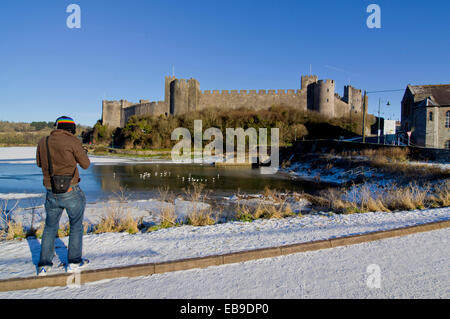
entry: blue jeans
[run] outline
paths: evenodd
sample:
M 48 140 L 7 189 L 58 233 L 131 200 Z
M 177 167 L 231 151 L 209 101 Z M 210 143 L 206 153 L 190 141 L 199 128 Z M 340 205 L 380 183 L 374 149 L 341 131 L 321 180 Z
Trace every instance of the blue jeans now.
M 70 228 L 68 255 L 68 263 L 80 263 L 82 260 L 82 248 L 83 226 L 83 220 L 86 203 L 86 199 L 84 194 L 80 187 L 77 185 L 72 187 L 73 191 L 62 194 L 54 194 L 51 190 L 47 190 L 46 202 L 45 203 L 46 215 L 45 226 L 42 238 L 41 245 L 40 260 L 38 266 L 52 266 L 52 261 L 54 254 L 56 238 L 60 220 L 63 211 L 65 208 L 69 218 Z

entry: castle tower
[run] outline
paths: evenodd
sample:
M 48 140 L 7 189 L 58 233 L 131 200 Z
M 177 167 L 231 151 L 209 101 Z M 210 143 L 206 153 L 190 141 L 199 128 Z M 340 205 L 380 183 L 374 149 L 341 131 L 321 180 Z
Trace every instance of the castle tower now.
M 188 82 L 184 79 L 176 79 L 170 83 L 170 113 L 175 116 L 187 113 L 188 109 Z
M 188 80 L 188 111 L 191 112 L 198 110 L 198 108 L 200 97 L 201 92 L 200 90 L 200 86 L 199 82 L 195 79 L 192 78 Z
M 306 75 L 301 77 L 301 90 L 307 89 L 311 84 L 314 84 L 318 82 L 318 76 L 314 75 Z
M 335 117 L 335 84 L 334 80 L 321 80 L 315 85 L 314 96 L 314 102 L 315 110 L 327 117 Z
M 165 97 L 164 102 L 168 105 L 170 105 L 170 86 L 173 81 L 176 80 L 175 76 L 166 76 L 165 79 Z
M 170 96 L 169 100 L 170 108 L 170 114 L 175 115 L 179 115 L 183 114 L 197 110 L 201 94 L 199 82 L 192 78 L 188 80 L 182 79 L 176 79 L 170 82 Z
M 306 105 L 306 109 L 310 110 L 314 110 L 315 109 L 314 104 L 314 89 L 318 81 L 318 76 L 314 75 L 307 75 L 301 77 L 301 90 L 304 91 L 306 90 L 306 101 L 304 102 Z
M 123 106 L 123 101 L 114 101 L 102 100 L 102 124 L 113 128 L 120 127 L 122 124 Z
M 344 95 L 343 100 L 348 103 L 350 108 L 353 107 L 355 111 L 360 112 L 362 112 L 362 104 L 363 102 L 362 91 L 355 88 L 351 86 L 345 86 L 344 89 Z

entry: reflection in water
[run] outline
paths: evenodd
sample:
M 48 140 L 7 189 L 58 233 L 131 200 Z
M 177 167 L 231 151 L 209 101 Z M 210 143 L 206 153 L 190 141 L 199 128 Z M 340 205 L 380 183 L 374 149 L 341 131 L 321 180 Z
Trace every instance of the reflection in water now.
M 278 174 L 270 175 L 262 175 L 258 169 L 238 168 L 217 168 L 213 166 L 207 165 L 165 164 L 146 164 L 144 165 L 100 165 L 94 167 L 94 176 L 100 180 L 101 187 L 103 191 L 112 192 L 119 190 L 120 187 L 125 187 L 131 191 L 154 191 L 161 187 L 168 187 L 175 192 L 180 192 L 191 184 L 196 183 L 204 184 L 206 189 L 210 189 L 213 195 L 219 196 L 233 194 L 239 190 L 244 193 L 249 193 L 260 192 L 266 187 L 274 189 L 296 191 L 304 190 L 304 187 L 297 182 L 292 181 Z

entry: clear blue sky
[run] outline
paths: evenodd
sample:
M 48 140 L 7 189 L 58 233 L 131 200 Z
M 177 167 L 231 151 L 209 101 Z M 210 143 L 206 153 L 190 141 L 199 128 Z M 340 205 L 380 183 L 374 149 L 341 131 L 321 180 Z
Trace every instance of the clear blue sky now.
M 12 121 L 52 121 L 62 114 L 72 116 L 80 124 L 93 125 L 101 116 L 101 99 L 123 99 L 136 102 L 140 99 L 162 100 L 164 95 L 164 76 L 170 74 L 174 64 L 176 77 L 198 79 L 202 89 L 295 89 L 300 87 L 300 75 L 308 74 L 311 63 L 313 73 L 321 77 L 337 80 L 337 93 L 343 95 L 343 86 L 349 83 L 364 90 L 404 89 L 407 84 L 431 84 L 450 83 L 450 0 L 413 1 L 399 0 L 371 0 L 259 1 L 147 0 L 69 0 L 2 0 L 0 6 L 0 119 Z M 392 106 L 384 112 L 386 116 L 399 118 L 400 104 L 403 92 L 370 96 L 369 112 L 377 113 L 379 97 L 391 101 Z M 382 29 L 368 29 L 366 7 L 372 3 L 380 4 L 382 12 Z M 68 29 L 66 8 L 71 2 L 81 6 L 82 29 Z

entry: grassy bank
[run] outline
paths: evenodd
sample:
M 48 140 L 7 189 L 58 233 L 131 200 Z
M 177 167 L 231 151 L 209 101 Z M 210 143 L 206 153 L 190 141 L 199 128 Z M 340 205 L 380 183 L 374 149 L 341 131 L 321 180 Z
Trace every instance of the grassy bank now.
M 171 134 L 175 129 L 180 127 L 188 129 L 193 137 L 194 129 L 194 120 L 202 120 L 203 130 L 214 127 L 219 129 L 225 136 L 226 128 L 253 128 L 257 130 L 261 128 L 279 128 L 280 146 L 290 145 L 295 141 L 304 138 L 338 138 L 342 136 L 350 137 L 360 133 L 362 129 L 362 121 L 361 116 L 346 117 L 329 119 L 314 111 L 306 111 L 291 107 L 282 105 L 272 107 L 266 110 L 258 110 L 243 108 L 228 110 L 209 108 L 177 116 L 161 116 L 157 117 L 151 116 L 131 117 L 123 129 L 112 129 L 98 122 L 94 127 L 93 137 L 96 144 L 107 145 L 113 144 L 126 149 L 171 149 L 176 142 L 171 140 Z M 372 115 L 367 115 L 367 130 L 374 120 Z M 205 145 L 210 141 L 204 141 Z
M 105 147 L 107 146 L 89 146 L 88 149 L 89 154 L 93 155 L 113 157 L 124 158 L 138 158 L 142 159 L 151 158 L 156 158 L 171 159 L 171 149 L 138 150 L 116 149 Z
M 0 121 L 0 146 L 4 147 L 19 146 L 36 146 L 39 141 L 43 138 L 49 135 L 52 130 L 54 129 L 53 122 L 33 122 L 29 123 L 13 122 Z M 76 135 L 79 136 L 91 129 L 86 126 L 77 125 L 77 130 Z

